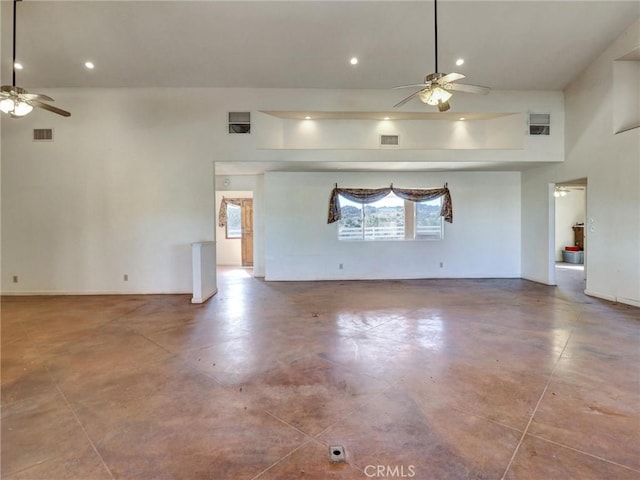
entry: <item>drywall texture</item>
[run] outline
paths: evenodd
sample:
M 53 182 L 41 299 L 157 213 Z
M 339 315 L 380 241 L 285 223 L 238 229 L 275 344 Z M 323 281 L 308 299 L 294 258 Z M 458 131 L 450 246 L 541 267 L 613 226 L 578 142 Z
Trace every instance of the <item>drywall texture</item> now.
M 166 115 L 165 105 L 157 95 L 151 100 L 142 91 L 135 101 L 132 95 L 104 92 L 64 106 L 72 107 L 73 116 L 68 119 L 41 112 L 17 121 L 3 119 L 2 140 L 2 287 L 3 293 L 154 293 L 191 291 L 191 243 L 214 240 L 214 171 L 210 152 L 201 145 L 206 132 L 205 122 L 186 122 L 180 114 Z M 54 142 L 32 142 L 31 129 L 51 126 L 54 130 Z
M 549 184 L 580 178 L 588 178 L 587 219 L 587 251 L 586 292 L 595 296 L 640 306 L 640 196 L 639 189 L 640 167 L 640 129 L 636 128 L 617 135 L 613 133 L 614 111 L 614 99 L 613 64 L 614 60 L 635 49 L 640 42 L 640 22 L 636 22 L 588 67 L 565 91 L 565 162 L 557 165 L 540 167 L 523 172 L 522 179 L 523 210 L 522 219 L 523 230 L 522 269 L 524 277 L 548 283 L 554 282 L 552 265 L 555 255 L 548 245 L 553 232 L 549 220 L 549 213 L 553 198 Z
M 367 143 L 352 149 L 337 149 L 363 125 L 357 124 L 324 141 L 328 149 L 288 149 L 283 147 L 284 120 L 259 112 L 263 110 L 287 110 L 386 111 L 398 100 L 396 91 L 347 91 L 288 89 L 182 89 L 144 88 L 136 89 L 40 89 L 55 98 L 57 104 L 73 113 L 69 119 L 38 111 L 19 121 L 2 116 L 2 264 L 1 287 L 3 293 L 154 293 L 191 291 L 190 243 L 215 240 L 215 198 L 214 175 L 216 164 L 240 162 L 283 162 L 294 171 L 316 161 L 342 168 L 342 162 L 385 162 L 411 169 L 411 162 L 562 161 L 563 100 L 561 92 L 492 92 L 490 96 L 461 95 L 456 102 L 457 111 L 517 113 L 523 119 L 525 112 L 539 108 L 551 113 L 557 127 L 549 138 L 523 139 L 513 128 L 505 138 L 492 138 L 493 145 L 522 145 L 517 149 L 472 149 L 462 135 L 459 142 L 443 144 L 460 148 L 430 148 L 443 138 L 425 127 L 419 140 L 415 136 L 416 124 L 398 125 L 398 133 L 405 138 L 412 134 L 419 149 L 370 149 Z M 265 275 L 265 243 L 263 233 L 269 205 L 262 202 L 262 178 L 255 177 L 251 189 L 232 184 L 232 188 L 253 191 L 255 204 L 254 274 Z M 227 123 L 229 111 L 252 111 L 252 134 L 230 136 Z M 499 264 L 465 271 L 513 275 L 519 270 L 511 264 L 505 269 Z M 32 142 L 32 128 L 54 128 L 54 142 Z M 375 139 L 378 126 L 366 124 Z M 423 109 L 419 103 L 404 109 Z M 466 127 L 456 126 L 456 136 Z M 424 268 L 413 273 L 423 276 Z M 483 263 L 479 254 L 473 261 Z
M 472 172 L 424 173 L 410 172 L 354 173 L 335 172 L 331 173 L 266 173 L 265 178 L 265 263 L 267 280 L 370 279 L 393 278 L 520 277 L 520 172 Z M 338 223 L 327 224 L 328 202 L 331 190 L 336 182 L 343 187 L 379 188 L 391 184 L 404 188 L 439 188 L 447 181 L 452 195 L 454 214 L 454 224 L 445 224 L 444 240 L 439 241 L 338 241 Z

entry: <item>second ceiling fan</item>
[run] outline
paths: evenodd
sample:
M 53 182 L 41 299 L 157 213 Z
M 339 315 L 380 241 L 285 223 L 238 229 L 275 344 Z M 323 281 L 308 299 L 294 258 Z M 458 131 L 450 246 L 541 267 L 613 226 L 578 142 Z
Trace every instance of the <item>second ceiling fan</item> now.
M 464 84 L 453 83 L 465 77 L 465 75 L 458 73 L 449 73 L 447 74 L 438 72 L 438 41 L 437 18 L 437 0 L 434 0 L 434 26 L 435 48 L 435 72 L 427 75 L 422 83 L 398 86 L 392 88 L 396 89 L 422 87 L 396 104 L 394 108 L 399 107 L 418 96 L 422 102 L 430 105 L 437 106 L 439 111 L 443 112 L 450 109 L 450 105 L 448 101 L 452 96 L 450 90 L 468 93 L 483 94 L 488 94 L 490 90 L 488 87 Z
M 53 102 L 53 98 L 43 94 L 29 93 L 26 89 L 16 86 L 16 59 L 17 3 L 22 0 L 13 0 L 13 27 L 12 68 L 12 84 L 0 86 L 0 112 L 7 114 L 12 118 L 20 118 L 27 115 L 36 107 L 67 117 L 71 115 L 69 112 L 49 104 L 48 102 Z

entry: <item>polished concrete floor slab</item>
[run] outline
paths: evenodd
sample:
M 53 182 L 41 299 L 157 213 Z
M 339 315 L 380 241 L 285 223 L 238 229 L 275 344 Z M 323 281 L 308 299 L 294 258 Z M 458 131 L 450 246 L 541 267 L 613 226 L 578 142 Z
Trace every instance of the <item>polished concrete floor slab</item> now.
M 241 269 L 219 270 L 219 293 L 204 305 L 192 305 L 186 295 L 2 297 L 1 335 L 1 475 L 3 479 L 131 479 L 240 480 L 410 478 L 423 479 L 640 479 L 640 309 L 584 296 L 581 270 L 559 267 L 557 288 L 517 279 L 297 282 L 266 282 Z M 331 463 L 329 446 L 345 446 L 346 463 Z

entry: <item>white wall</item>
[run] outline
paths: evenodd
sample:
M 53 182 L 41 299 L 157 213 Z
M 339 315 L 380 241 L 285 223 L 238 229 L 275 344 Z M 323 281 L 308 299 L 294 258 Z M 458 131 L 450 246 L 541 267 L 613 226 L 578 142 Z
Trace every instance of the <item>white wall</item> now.
M 616 133 L 635 127 L 640 127 L 640 60 L 628 61 L 623 61 L 619 60 L 614 62 L 613 67 L 613 80 L 614 84 L 613 97 L 614 104 L 613 109 L 614 120 L 613 125 L 613 131 Z M 637 50 L 635 55 L 638 56 Z
M 216 228 L 216 251 L 217 265 L 224 266 L 242 266 L 242 251 L 241 247 L 242 243 L 240 238 L 227 239 L 225 227 L 219 227 L 219 211 L 223 197 L 230 198 L 253 198 L 253 191 L 244 191 L 226 190 L 224 191 L 216 190 L 216 216 L 215 220 Z
M 520 172 L 450 172 L 426 173 L 410 172 L 354 173 L 335 172 L 331 173 L 265 173 L 265 263 L 267 280 L 371 279 L 390 278 L 474 277 L 520 277 Z M 441 241 L 422 241 L 340 242 L 337 237 L 337 224 L 327 225 L 328 202 L 331 190 L 336 182 L 343 187 L 379 188 L 391 184 L 405 188 L 439 188 L 447 181 L 452 195 L 454 214 L 454 224 L 445 223 L 445 238 Z
M 579 223 L 585 223 L 586 213 L 586 194 L 585 190 L 572 190 L 568 192 L 566 196 L 555 198 L 555 244 L 556 248 L 555 261 L 563 261 L 562 252 L 566 246 L 573 246 L 575 241 L 574 233 L 571 227 Z
M 614 101 L 613 62 L 640 45 L 640 22 L 636 22 L 567 87 L 565 94 L 565 147 L 566 161 L 561 164 L 536 168 L 522 173 L 522 206 L 523 244 L 522 271 L 524 277 L 548 283 L 554 283 L 552 264 L 555 256 L 549 247 L 552 230 L 549 225 L 549 213 L 553 200 L 550 184 L 578 178 L 588 178 L 589 192 L 587 203 L 587 236 L 589 260 L 586 266 L 587 294 L 640 306 L 640 128 L 614 135 Z
M 1 286 L 3 293 L 128 293 L 191 292 L 190 243 L 215 240 L 215 202 L 213 172 L 215 162 L 312 161 L 351 162 L 387 161 L 396 162 L 433 161 L 558 161 L 562 159 L 562 132 L 531 145 L 525 137 L 522 149 L 430 149 L 439 138 L 425 130 L 420 149 L 371 149 L 363 144 L 354 149 L 339 149 L 339 137 L 329 142 L 330 150 L 283 148 L 283 121 L 259 110 L 299 110 L 388 111 L 402 93 L 390 90 L 220 89 L 141 88 L 137 89 L 41 89 L 73 114 L 67 119 L 40 110 L 19 121 L 2 116 L 2 259 Z M 492 92 L 489 96 L 458 95 L 453 110 L 521 113 L 539 106 L 556 118 L 562 117 L 562 95 L 557 92 Z M 233 187 L 255 192 L 254 275 L 265 275 L 263 232 L 266 226 L 262 201 L 263 177 L 255 177 L 253 188 Z M 248 135 L 228 135 L 227 120 L 228 111 L 252 111 L 252 134 Z M 33 143 L 31 137 L 32 128 L 54 128 L 54 142 Z M 418 103 L 402 107 L 406 111 L 425 109 Z M 346 139 L 351 133 L 348 128 L 341 133 Z M 481 267 L 476 270 L 485 274 L 490 268 Z M 19 283 L 12 283 L 12 275 L 18 275 Z M 123 282 L 123 274 L 129 274 L 129 282 Z M 492 141 L 513 141 L 514 137 Z
M 434 120 L 315 120 L 283 120 L 283 146 L 290 149 L 321 148 L 349 149 L 358 148 L 376 149 L 380 147 L 380 135 L 399 135 L 399 147 L 410 149 L 460 149 L 464 150 L 487 149 L 495 150 L 510 149 L 519 150 L 523 149 L 524 137 L 522 133 L 524 123 L 523 116 L 514 114 L 496 118 L 463 122 L 454 119 L 450 121 Z
M 136 96 L 113 91 L 81 96 L 57 96 L 60 105 L 73 111 L 73 117 L 66 119 L 40 111 L 18 121 L 2 117 L 2 289 L 4 293 L 72 293 L 191 292 L 191 242 L 214 240 L 214 173 L 207 121 L 185 121 L 184 111 L 167 114 L 168 101 L 143 91 Z M 31 141 L 31 129 L 54 127 L 55 141 L 38 143 Z M 177 101 L 191 102 L 176 91 Z M 12 275 L 18 275 L 18 283 L 12 283 Z

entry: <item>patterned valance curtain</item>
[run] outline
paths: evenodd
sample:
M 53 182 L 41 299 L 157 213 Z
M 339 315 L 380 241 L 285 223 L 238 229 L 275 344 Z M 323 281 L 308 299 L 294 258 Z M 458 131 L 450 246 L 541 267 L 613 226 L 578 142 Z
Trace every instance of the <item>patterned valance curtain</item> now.
M 226 227 L 228 221 L 227 212 L 227 205 L 230 204 L 238 206 L 241 206 L 242 199 L 234 198 L 227 198 L 223 197 L 220 207 L 219 212 L 218 219 L 218 223 L 219 227 Z
M 332 191 L 329 204 L 328 221 L 329 224 L 340 220 L 341 216 L 341 209 L 339 196 L 342 196 L 349 200 L 366 204 L 375 202 L 387 196 L 392 192 L 397 196 L 405 200 L 416 202 L 421 202 L 443 197 L 441 212 L 441 216 L 449 223 L 453 223 L 453 216 L 451 196 L 447 184 L 443 188 L 433 189 L 403 189 L 392 186 L 386 188 L 374 189 L 338 188 L 337 185 Z

